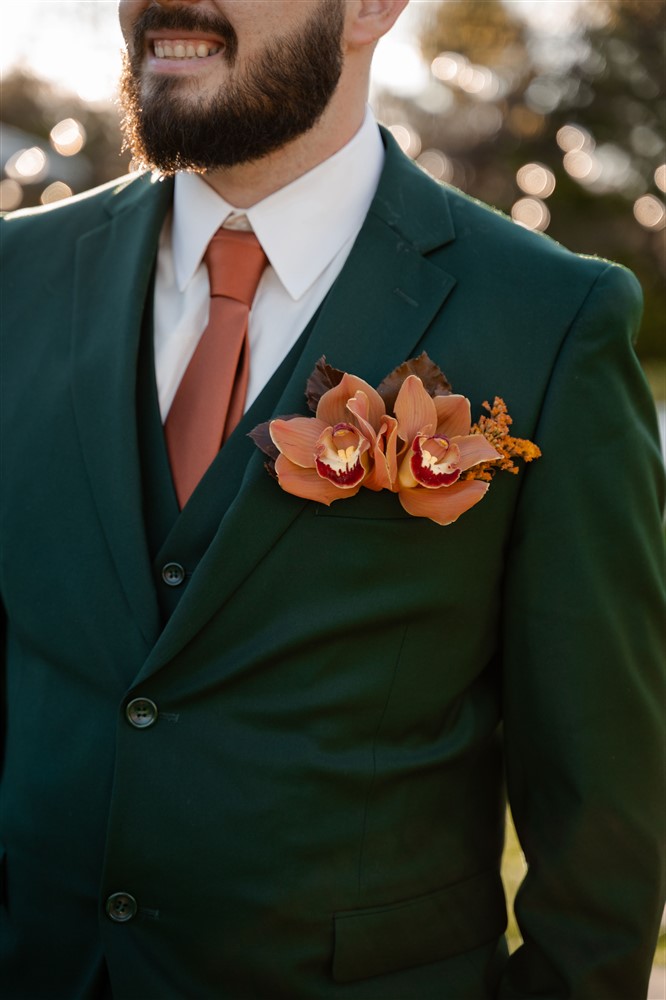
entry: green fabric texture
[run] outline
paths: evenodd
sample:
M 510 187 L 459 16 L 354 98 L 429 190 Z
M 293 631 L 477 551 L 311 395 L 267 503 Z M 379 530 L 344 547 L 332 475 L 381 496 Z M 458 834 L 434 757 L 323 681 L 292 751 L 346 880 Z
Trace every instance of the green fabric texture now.
M 631 347 L 642 309 L 640 290 L 628 271 L 604 261 L 580 258 L 425 176 L 386 137 L 386 163 L 375 200 L 348 260 L 310 328 L 231 438 L 164 540 L 152 518 L 167 531 L 173 508 L 156 509 L 165 474 L 144 353 L 137 392 L 138 359 L 160 228 L 171 199 L 171 183 L 132 178 L 60 206 L 8 216 L 2 223 L 2 597 L 7 619 L 7 718 L 0 823 L 6 880 L 0 912 L 0 984 L 7 1000 L 91 1000 L 104 960 L 115 1000 L 314 1000 L 479 1000 L 492 997 L 572 1000 L 626 1000 L 644 995 L 664 897 L 662 473 L 654 408 Z M 478 415 L 483 400 L 502 395 L 514 419 L 514 433 L 537 442 L 544 456 L 516 476 L 499 475 L 482 502 L 447 528 L 405 515 L 396 496 L 366 491 L 326 508 L 281 492 L 246 432 L 273 415 L 305 412 L 305 382 L 319 357 L 376 385 L 393 367 L 426 349 Z M 505 780 L 529 869 L 516 906 L 525 945 L 508 960 L 502 938 L 506 917 L 497 876 L 503 841 Z M 187 579 L 169 605 L 158 590 L 161 559 L 182 562 Z M 135 697 L 151 699 L 160 711 L 155 725 L 139 730 L 128 723 L 125 706 Z M 105 913 L 105 899 L 116 891 L 132 894 L 139 908 L 132 920 L 115 924 Z

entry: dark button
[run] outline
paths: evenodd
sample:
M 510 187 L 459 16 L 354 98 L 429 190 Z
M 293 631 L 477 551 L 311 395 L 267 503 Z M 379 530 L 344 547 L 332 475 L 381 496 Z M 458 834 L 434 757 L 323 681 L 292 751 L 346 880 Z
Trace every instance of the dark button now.
M 127 893 L 119 892 L 110 895 L 106 901 L 105 910 L 110 919 L 116 922 L 125 922 L 131 920 L 137 912 L 138 907 L 135 898 Z
M 152 725 L 156 722 L 158 715 L 158 708 L 152 700 L 145 698 L 135 698 L 128 703 L 126 709 L 126 715 L 129 722 L 136 728 L 146 728 Z
M 185 578 L 185 570 L 181 565 L 175 562 L 170 562 L 165 565 L 162 570 L 162 579 L 167 585 L 173 587 L 181 585 Z

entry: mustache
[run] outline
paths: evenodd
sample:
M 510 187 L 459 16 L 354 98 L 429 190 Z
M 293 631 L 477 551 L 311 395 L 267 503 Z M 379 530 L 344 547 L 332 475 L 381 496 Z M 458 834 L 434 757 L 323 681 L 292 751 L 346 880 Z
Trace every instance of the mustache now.
M 147 32 L 165 30 L 174 31 L 197 32 L 214 35 L 224 41 L 226 58 L 231 64 L 236 56 L 238 48 L 238 40 L 236 32 L 227 18 L 222 13 L 215 16 L 196 7 L 184 6 L 165 7 L 155 4 L 144 10 L 133 26 L 132 39 L 135 54 L 143 52 L 145 45 L 145 36 Z

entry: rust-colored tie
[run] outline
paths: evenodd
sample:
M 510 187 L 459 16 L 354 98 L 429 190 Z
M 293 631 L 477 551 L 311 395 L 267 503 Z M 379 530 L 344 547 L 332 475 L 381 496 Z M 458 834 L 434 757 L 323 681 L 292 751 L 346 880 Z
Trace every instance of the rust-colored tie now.
M 220 228 L 212 239 L 205 254 L 211 293 L 209 322 L 180 383 L 165 423 L 165 435 L 174 484 L 179 503 L 182 509 L 224 442 L 243 415 L 249 375 L 249 344 L 247 338 L 249 311 L 262 273 L 267 263 L 267 259 L 254 233 Z

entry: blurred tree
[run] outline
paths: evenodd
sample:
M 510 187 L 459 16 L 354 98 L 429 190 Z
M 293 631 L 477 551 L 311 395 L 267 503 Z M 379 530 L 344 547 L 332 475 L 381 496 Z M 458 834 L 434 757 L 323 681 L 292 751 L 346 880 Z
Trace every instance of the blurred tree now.
M 54 87 L 53 83 L 42 79 L 24 70 L 16 69 L 6 76 L 2 84 L 2 103 L 0 107 L 0 123 L 26 133 L 26 145 L 31 145 L 31 139 L 37 139 L 50 157 L 52 165 L 48 181 L 56 180 L 59 158 L 51 152 L 50 133 L 54 126 L 65 119 L 73 119 L 81 124 L 85 141 L 80 151 L 71 156 L 72 162 L 81 159 L 85 162 L 85 169 L 76 172 L 81 178 L 81 185 L 73 185 L 74 194 L 83 188 L 93 187 L 121 175 L 128 170 L 129 156 L 122 153 L 117 110 L 111 105 L 91 106 L 77 96 Z M 33 183 L 28 177 L 22 180 L 23 196 L 20 207 L 27 207 L 38 203 L 46 182 Z M 4 169 L 9 155 L 9 142 L 3 149 L 2 164 Z
M 526 63 L 524 23 L 511 17 L 506 7 L 498 0 L 450 0 L 430 5 L 430 23 L 425 26 L 422 39 L 422 52 L 430 62 L 443 50 L 464 54 L 471 62 L 490 66 L 498 66 L 504 64 L 521 50 Z
M 664 178 L 666 114 L 664 91 L 666 56 L 666 0 L 596 0 L 579 5 L 577 21 L 558 34 L 550 27 L 541 34 L 517 15 L 521 6 L 499 0 L 449 0 L 430 4 L 422 33 L 422 53 L 432 68 L 432 83 L 422 95 L 409 102 L 384 94 L 379 111 L 386 122 L 403 124 L 403 146 L 435 175 L 512 214 L 529 227 L 542 229 L 575 251 L 616 259 L 635 270 L 645 289 L 646 308 L 639 348 L 643 358 L 663 356 L 666 307 Z

